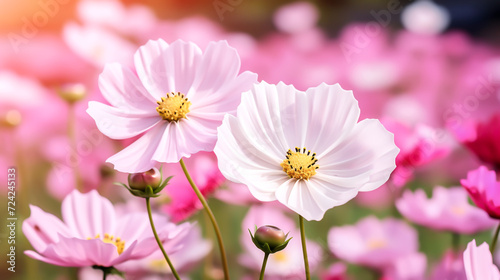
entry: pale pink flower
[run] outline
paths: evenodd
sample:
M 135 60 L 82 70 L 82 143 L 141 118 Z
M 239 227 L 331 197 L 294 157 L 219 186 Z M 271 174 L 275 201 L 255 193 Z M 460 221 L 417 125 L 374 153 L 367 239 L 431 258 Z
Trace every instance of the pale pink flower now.
M 500 273 L 498 268 L 493 263 L 491 253 L 490 253 L 488 244 L 485 242 L 477 247 L 475 240 L 470 241 L 467 246 L 467 247 L 463 255 L 466 277 L 467 275 L 467 280 L 496 280 L 500 279 Z
M 296 2 L 280 7 L 274 15 L 273 18 L 274 23 L 279 30 L 283 32 L 292 34 L 295 33 L 300 33 L 314 28 L 318 20 L 319 14 L 318 10 L 312 3 L 306 2 Z
M 497 175 L 495 171 L 489 170 L 484 166 L 480 166 L 478 169 L 468 172 L 467 179 L 462 179 L 461 182 L 462 186 L 466 189 L 474 203 L 480 208 L 487 212 L 489 216 L 496 219 L 500 219 L 500 182 L 496 180 Z
M 331 252 L 339 258 L 350 263 L 368 266 L 376 269 L 383 270 L 388 268 L 393 265 L 396 260 L 416 253 L 418 249 L 418 239 L 416 230 L 411 227 L 404 222 L 393 218 L 388 218 L 380 220 L 373 216 L 369 216 L 359 221 L 357 224 L 344 226 L 334 227 L 328 232 L 328 242 Z
M 369 191 L 377 188 L 385 182 L 395 167 L 395 158 L 399 150 L 394 144 L 393 135 L 386 130 L 378 120 L 364 120 L 358 123 L 359 109 L 352 92 L 343 90 L 338 84 L 333 86 L 324 84 L 303 92 L 282 83 L 272 85 L 262 82 L 243 95 L 236 117 L 228 115 L 219 129 L 219 138 L 214 151 L 219 159 L 219 168 L 224 176 L 231 181 L 247 185 L 253 195 L 261 201 L 278 201 L 308 220 L 320 220 L 328 209 L 345 203 L 354 197 L 360 191 Z
M 115 165 L 115 169 L 123 172 L 134 173 L 147 171 L 159 162 L 173 163 L 200 151 L 212 151 L 217 137 L 217 129 L 226 113 L 234 113 L 240 101 L 241 92 L 248 90 L 256 80 L 256 74 L 245 72 L 239 75 L 240 63 L 237 52 L 223 41 L 210 43 L 204 53 L 195 44 L 177 41 L 170 45 L 160 39 L 156 41 L 150 41 L 136 52 L 134 59 L 136 74 L 131 70 L 118 64 L 107 64 L 99 79 L 100 87 L 103 95 L 112 106 L 90 101 L 88 112 L 95 120 L 99 130 L 109 137 L 115 139 L 126 139 L 141 135 L 139 139 L 107 160 Z
M 185 273 L 188 274 L 195 264 L 200 262 L 210 251 L 212 248 L 212 243 L 205 239 L 203 239 L 200 227 L 196 225 L 193 225 L 188 234 L 177 242 L 183 247 L 179 250 L 168 255 L 176 271 L 181 274 Z M 172 275 L 169 267 L 163 256 L 162 252 L 158 249 L 150 255 L 142 259 L 128 261 L 124 263 L 117 265 L 116 268 L 125 273 L 132 278 L 132 276 L 142 277 L 151 276 L 162 276 L 161 279 L 170 278 Z
M 395 259 L 395 260 L 389 267 L 384 270 L 382 280 L 422 280 L 426 279 L 425 275 L 427 264 L 427 259 L 424 253 L 416 252 L 415 253 L 403 256 L 403 257 Z
M 281 251 L 270 255 L 268 261 L 265 272 L 266 278 L 273 279 L 290 279 L 293 277 L 299 277 L 304 275 L 304 264 L 299 230 L 296 225 L 293 219 L 290 218 L 281 211 L 269 205 L 261 205 L 251 207 L 242 222 L 242 231 L 240 239 L 245 253 L 239 257 L 240 264 L 253 270 L 260 271 L 264 254 L 260 249 L 258 249 L 252 241 L 248 230 L 254 233 L 256 227 L 267 225 L 272 225 L 278 227 L 285 233 L 289 233 L 287 238 L 294 237 L 289 242 L 286 248 Z M 320 246 L 314 242 L 307 240 L 307 247 L 310 269 L 313 271 L 320 263 L 322 259 L 322 251 Z
M 400 213 L 411 222 L 437 230 L 448 230 L 456 233 L 465 234 L 474 234 L 492 228 L 497 222 L 491 218 L 482 210 L 469 204 L 467 193 L 462 187 L 458 187 L 446 188 L 439 186 L 434 188 L 432 198 L 428 198 L 423 190 L 416 190 L 414 193 L 408 190 L 404 192 L 401 198 L 396 201 L 396 206 Z
M 36 251 L 25 251 L 26 255 L 38 260 L 55 265 L 61 266 L 80 267 L 96 265 L 106 267 L 111 267 L 129 260 L 144 258 L 154 252 L 158 247 L 149 224 L 146 212 L 128 214 L 117 217 L 113 206 L 110 201 L 102 197 L 94 190 L 84 195 L 75 190 L 63 200 L 62 207 L 62 221 L 55 216 L 45 212 L 36 206 L 31 206 L 31 216 L 23 222 L 22 231 Z M 168 222 L 165 217 L 155 216 L 155 223 L 160 238 L 166 245 L 166 251 L 172 253 L 179 249 L 178 240 L 184 237 L 191 226 L 187 223 L 178 226 Z
M 441 260 L 434 269 L 430 278 L 432 280 L 441 280 L 445 279 L 462 280 L 466 280 L 463 258 L 462 253 L 458 254 L 450 250 L 443 255 Z

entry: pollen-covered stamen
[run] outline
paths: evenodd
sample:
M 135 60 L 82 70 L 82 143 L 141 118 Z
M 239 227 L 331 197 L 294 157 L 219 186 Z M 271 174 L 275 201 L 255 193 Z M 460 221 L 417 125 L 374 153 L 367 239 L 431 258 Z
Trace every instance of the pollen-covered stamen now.
M 175 122 L 182 118 L 186 118 L 186 114 L 189 113 L 189 108 L 191 103 L 184 95 L 179 92 L 177 93 L 172 92 L 167 94 L 167 96 L 161 98 L 161 101 L 157 101 L 158 106 L 156 109 L 159 114 L 164 120 L 173 121 Z
M 105 243 L 113 244 L 116 246 L 118 254 L 122 254 L 124 250 L 125 246 L 125 241 L 121 240 L 121 238 L 117 237 L 116 238 L 113 236 L 106 233 L 102 239 L 99 233 L 93 238 L 87 238 L 88 240 L 93 239 L 100 239 Z
M 285 173 L 291 178 L 302 179 L 308 180 L 312 176 L 316 174 L 316 169 L 320 168 L 317 164 L 318 159 L 314 157 L 317 155 L 306 149 L 305 147 L 301 149 L 296 147 L 294 153 L 290 148 L 287 152 L 286 158 L 280 165 Z

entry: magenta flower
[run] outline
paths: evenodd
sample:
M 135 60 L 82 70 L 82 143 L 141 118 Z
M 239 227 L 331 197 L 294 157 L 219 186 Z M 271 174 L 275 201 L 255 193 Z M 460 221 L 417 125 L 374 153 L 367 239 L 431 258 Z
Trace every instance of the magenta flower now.
M 135 53 L 134 60 L 136 75 L 132 70 L 115 63 L 106 65 L 99 79 L 99 83 L 103 96 L 112 106 L 92 101 L 87 111 L 94 119 L 100 131 L 109 137 L 115 139 L 126 139 L 141 135 L 139 139 L 106 161 L 113 163 L 117 170 L 129 173 L 146 172 L 159 162 L 176 163 L 183 157 L 189 157 L 196 152 L 213 150 L 217 137 L 217 128 L 221 123 L 225 114 L 235 112 L 240 100 L 241 93 L 249 89 L 257 78 L 255 74 L 247 72 L 238 75 L 240 68 L 240 62 L 237 52 L 224 41 L 210 43 L 204 53 L 193 43 L 177 41 L 170 45 L 160 39 L 156 41 L 149 41 Z
M 495 225 L 496 221 L 492 219 L 482 210 L 469 204 L 466 191 L 460 187 L 446 188 L 438 186 L 434 188 L 432 198 L 428 198 L 423 190 L 419 189 L 414 192 L 406 191 L 399 200 L 396 201 L 396 207 L 403 216 L 414 223 L 434 229 L 439 230 L 447 230 L 463 234 L 474 234 L 480 231 L 487 230 Z
M 477 247 L 475 240 L 472 240 L 467 246 L 466 250 L 465 250 L 463 255 L 466 277 L 467 275 L 467 280 L 500 280 L 500 273 L 497 267 L 493 263 L 491 254 L 489 251 L 489 247 L 487 243 L 484 243 Z
M 485 163 L 492 165 L 495 170 L 500 170 L 500 114 L 496 114 L 491 117 L 489 121 L 481 123 L 477 123 L 473 129 L 469 131 L 468 139 L 464 139 L 463 144 L 469 148 L 479 159 Z
M 132 213 L 117 217 L 113 206 L 110 201 L 102 197 L 94 190 L 84 195 L 75 190 L 63 200 L 62 207 L 63 222 L 53 215 L 45 212 L 36 206 L 31 206 L 31 216 L 23 222 L 22 231 L 36 251 L 25 251 L 26 255 L 38 260 L 58 266 L 80 267 L 98 265 L 96 266 L 110 267 L 131 260 L 144 258 L 159 248 L 150 228 L 146 213 Z M 172 253 L 178 250 L 177 242 L 185 236 L 191 226 L 187 223 L 178 226 L 168 222 L 165 218 L 157 216 L 155 222 L 160 239 L 167 244 L 166 249 Z
M 496 175 L 495 171 L 489 171 L 486 167 L 482 166 L 477 169 L 468 172 L 467 179 L 462 179 L 461 182 L 462 186 L 467 190 L 471 198 L 476 205 L 488 213 L 489 216 L 493 218 L 500 219 L 500 183 L 496 179 Z
M 383 270 L 387 269 L 393 265 L 395 261 L 404 257 L 417 253 L 418 245 L 417 231 L 404 222 L 396 219 L 390 218 L 379 220 L 373 216 L 370 216 L 361 220 L 355 225 L 350 225 L 337 227 L 333 227 L 328 234 L 328 242 L 331 252 L 341 259 L 350 263 L 368 266 L 376 269 Z

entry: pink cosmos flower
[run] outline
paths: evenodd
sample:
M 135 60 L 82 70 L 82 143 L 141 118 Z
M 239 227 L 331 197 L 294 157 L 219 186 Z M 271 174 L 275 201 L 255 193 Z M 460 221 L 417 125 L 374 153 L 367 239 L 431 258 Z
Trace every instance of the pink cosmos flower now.
M 120 152 L 111 157 L 107 161 L 113 163 L 116 169 L 123 172 L 134 173 L 147 171 L 159 162 L 174 163 L 199 151 L 211 151 L 215 144 L 218 127 L 226 113 L 234 113 L 240 101 L 240 93 L 249 89 L 257 78 L 255 74 L 247 72 L 238 75 L 240 68 L 238 53 L 224 41 L 210 43 L 204 53 L 195 44 L 177 41 L 170 45 L 160 39 L 156 41 L 150 41 L 135 53 L 134 62 L 137 75 L 131 70 L 118 64 L 107 64 L 99 79 L 99 83 L 102 93 L 111 106 L 96 102 L 89 102 L 88 112 L 95 120 L 99 130 L 109 137 L 115 139 L 126 139 L 141 135 L 139 139 Z
M 465 273 L 463 258 L 462 254 L 456 255 L 458 254 L 450 250 L 443 255 L 443 256 L 441 260 L 438 264 L 434 269 L 430 278 L 430 280 L 441 280 L 445 279 L 462 280 L 467 280 Z
M 169 182 L 168 186 L 163 191 L 168 197 L 168 201 L 163 207 L 163 211 L 169 214 L 173 222 L 178 222 L 188 218 L 197 211 L 204 208 L 186 178 L 179 164 L 166 164 L 164 170 L 164 178 L 170 176 L 174 176 Z M 213 153 L 200 152 L 185 160 L 186 167 L 191 170 L 191 176 L 202 194 L 206 197 L 212 194 L 224 182 L 224 178 L 220 172 L 217 165 L 217 160 Z
M 263 82 L 254 86 L 251 91 L 244 93 L 241 104 L 238 108 L 237 117 L 227 115 L 219 129 L 219 138 L 214 151 L 219 161 L 219 168 L 224 176 L 231 181 L 247 185 L 253 195 L 261 201 L 278 201 L 308 220 L 320 220 L 328 209 L 345 203 L 354 197 L 360 191 L 370 191 L 377 188 L 385 182 L 395 167 L 395 158 L 399 150 L 394 144 L 393 137 L 377 120 L 364 120 L 358 123 L 359 108 L 352 92 L 343 90 L 338 84 L 332 86 L 324 84 L 303 92 L 283 83 L 272 85 Z
M 393 218 L 387 218 L 383 220 L 379 220 L 372 215 L 361 220 L 355 225 L 350 225 L 337 227 L 333 227 L 328 234 L 328 242 L 331 252 L 341 259 L 351 263 L 368 266 L 376 269 L 383 270 L 388 268 L 393 265 L 396 260 L 400 259 L 416 253 L 418 248 L 418 239 L 416 230 L 411 227 L 404 222 Z
M 497 222 L 480 209 L 469 204 L 467 193 L 462 187 L 445 188 L 439 186 L 434 188 L 432 198 L 428 198 L 423 190 L 419 189 L 414 192 L 406 191 L 399 200 L 396 201 L 396 207 L 403 216 L 414 223 L 438 230 L 448 230 L 462 234 L 474 234 L 492 228 Z
M 203 239 L 200 227 L 196 225 L 193 225 L 188 234 L 178 241 L 179 245 L 183 247 L 179 250 L 168 255 L 174 267 L 178 273 L 184 273 L 188 274 L 195 264 L 201 261 L 210 251 L 212 247 L 212 243 L 210 241 Z M 160 279 L 173 278 L 170 270 L 161 251 L 158 249 L 150 255 L 142 259 L 128 261 L 116 266 L 117 269 L 124 272 L 132 279 L 142 279 L 145 277 L 162 276 Z M 137 278 L 132 277 L 137 275 Z M 141 275 L 143 278 L 139 278 Z
M 419 252 L 415 252 L 417 253 L 410 254 L 397 259 L 383 272 L 383 276 L 380 280 L 422 280 L 426 279 L 425 276 L 427 261 L 425 254 Z
M 480 208 L 487 212 L 489 216 L 496 219 L 500 219 L 500 183 L 496 179 L 496 175 L 495 171 L 490 171 L 484 166 L 480 166 L 478 169 L 468 172 L 467 179 L 462 179 L 461 182 L 462 186 L 467 190 L 474 203 Z
M 58 266 L 82 267 L 96 265 L 106 267 L 111 267 L 129 260 L 140 259 L 149 255 L 159 248 L 152 233 L 146 213 L 133 213 L 117 217 L 113 206 L 110 201 L 102 197 L 94 190 L 84 195 L 75 190 L 63 200 L 62 207 L 63 222 L 51 214 L 45 212 L 36 206 L 31 206 L 31 216 L 23 222 L 22 231 L 36 251 L 27 250 L 25 254 L 35 259 Z M 187 223 L 178 226 L 168 222 L 164 217 L 154 217 L 160 239 L 165 243 L 167 252 L 173 253 L 179 249 L 178 240 L 184 237 L 191 226 Z
M 389 119 L 381 121 L 387 129 L 394 133 L 396 146 L 401 150 L 396 159 L 396 168 L 391 176 L 391 181 L 395 187 L 401 187 L 414 178 L 413 171 L 417 168 L 444 157 L 451 151 L 450 144 L 442 139 L 436 139 L 437 130 L 422 124 L 419 124 L 412 128 L 402 123 Z
M 253 244 L 248 230 L 254 233 L 256 227 L 267 225 L 272 225 L 278 227 L 285 233 L 289 233 L 288 237 L 294 237 L 290 241 L 285 249 L 276 253 L 270 255 L 268 261 L 265 272 L 266 279 L 296 279 L 292 277 L 301 277 L 304 273 L 304 264 L 299 230 L 294 221 L 278 209 L 266 204 L 267 205 L 251 206 L 242 223 L 242 231 L 240 239 L 244 249 L 244 254 L 239 257 L 239 263 L 255 271 L 260 271 L 264 253 Z M 322 254 L 321 247 L 314 242 L 307 240 L 307 248 L 310 267 L 312 271 L 319 265 L 322 259 Z
M 470 133 L 467 139 L 462 143 L 466 146 L 483 162 L 492 165 L 495 170 L 500 170 L 500 114 L 495 114 L 486 122 L 477 123 L 471 130 L 469 130 Z
M 467 280 L 496 280 L 500 279 L 500 273 L 498 268 L 493 264 L 492 259 L 491 253 L 489 251 L 489 247 L 486 242 L 477 247 L 475 240 L 470 241 L 467 246 L 467 247 L 463 255 L 466 277 L 467 275 Z

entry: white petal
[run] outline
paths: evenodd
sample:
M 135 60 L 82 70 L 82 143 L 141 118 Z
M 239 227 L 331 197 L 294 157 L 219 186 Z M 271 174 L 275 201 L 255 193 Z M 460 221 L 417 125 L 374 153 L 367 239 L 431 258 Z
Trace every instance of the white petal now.
M 281 185 L 276 191 L 276 198 L 283 204 L 306 219 L 307 220 L 321 220 L 323 217 L 326 210 L 322 210 L 316 199 L 312 194 L 308 186 L 309 182 L 303 180 L 299 180 L 291 179 Z
M 154 41 L 150 41 L 139 48 L 134 57 L 134 61 L 138 75 L 145 88 L 158 100 L 168 92 L 179 92 L 187 94 L 193 83 L 195 76 L 195 71 L 199 66 L 201 59 L 202 51 L 193 43 L 187 43 L 179 40 L 169 45 L 161 39 Z
M 377 188 L 387 181 L 391 173 L 395 167 L 395 159 L 399 151 L 394 142 L 394 136 L 384 128 L 378 120 L 364 120 L 357 124 L 351 134 L 344 139 L 337 145 L 332 145 L 328 153 L 318 157 L 319 159 L 318 163 L 321 172 L 331 176 L 348 178 L 359 177 L 359 191 L 369 191 Z
M 99 87 L 103 96 L 112 106 L 123 109 L 128 109 L 132 111 L 155 112 L 156 103 L 157 99 L 147 92 L 137 76 L 129 69 L 117 63 L 111 63 L 105 65 L 103 72 L 99 75 Z
M 113 139 L 127 139 L 138 135 L 148 130 L 162 120 L 156 111 L 151 114 L 131 114 L 125 113 L 119 109 L 97 102 L 91 101 L 87 110 L 87 113 L 94 119 L 99 130 L 107 136 Z

